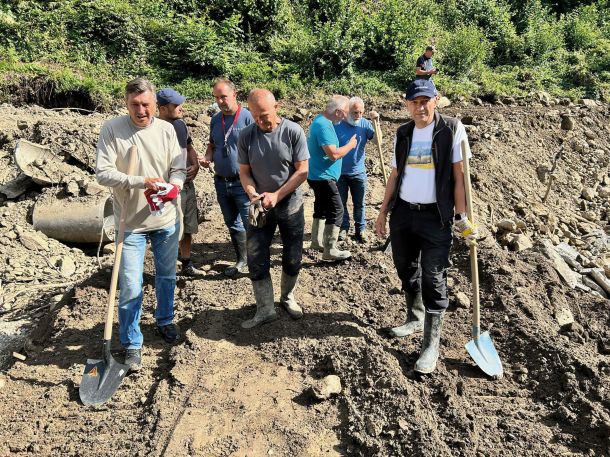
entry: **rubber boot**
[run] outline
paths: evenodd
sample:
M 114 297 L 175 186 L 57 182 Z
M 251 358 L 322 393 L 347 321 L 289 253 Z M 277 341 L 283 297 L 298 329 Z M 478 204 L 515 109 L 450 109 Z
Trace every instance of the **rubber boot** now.
M 298 304 L 294 296 L 294 290 L 296 286 L 298 275 L 294 276 L 291 276 L 282 271 L 281 282 L 281 290 L 280 303 L 286 310 L 293 319 L 298 319 L 302 318 L 303 314 L 302 308 Z
M 421 353 L 415 365 L 415 371 L 419 373 L 426 374 L 431 373 L 435 370 L 439 354 L 439 346 L 444 313 L 431 313 L 426 311 L 424 325 L 424 334 Z
M 229 277 L 234 277 L 245 269 L 247 265 L 247 245 L 246 232 L 231 232 L 231 238 L 235 251 L 237 259 L 236 263 L 232 266 L 229 267 L 224 270 L 224 274 Z
M 335 225 L 330 225 L 326 224 L 324 230 L 324 247 L 323 260 L 343 260 L 347 259 L 351 257 L 351 251 L 342 251 L 337 248 L 338 235 L 340 230 L 340 228 Z
M 425 309 L 423 303 L 421 291 L 415 293 L 411 293 L 405 292 L 406 305 L 407 311 L 407 319 L 404 325 L 388 329 L 389 336 L 398 337 L 403 337 L 424 331 Z
M 321 219 L 314 218 L 313 220 L 311 234 L 311 240 L 310 249 L 318 250 L 322 252 L 324 250 L 323 241 L 323 235 L 324 225 Z
M 272 281 L 270 277 L 268 278 L 256 281 L 252 281 L 256 304 L 256 313 L 254 317 L 241 323 L 241 327 L 245 329 L 249 329 L 265 323 L 273 321 L 277 319 L 277 315 L 274 304 L 274 297 Z

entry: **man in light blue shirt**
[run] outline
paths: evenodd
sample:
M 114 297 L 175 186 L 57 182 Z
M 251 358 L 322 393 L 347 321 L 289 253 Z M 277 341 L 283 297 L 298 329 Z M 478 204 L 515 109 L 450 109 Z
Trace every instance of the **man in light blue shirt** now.
M 368 140 L 374 139 L 374 128 L 370 121 L 364 118 L 364 101 L 358 97 L 352 97 L 349 101 L 349 113 L 347 118 L 334 126 L 340 145 L 346 144 L 352 136 L 357 135 L 357 146 L 346 154 L 342 160 L 341 176 L 338 182 L 338 188 L 344 209 L 339 240 L 345 239 L 350 227 L 349 214 L 347 210 L 348 192 L 352 194 L 353 213 L 355 229 L 355 239 L 360 243 L 364 242 L 363 234 L 366 226 L 365 215 L 365 198 L 367 183 L 367 176 L 365 168 L 365 146 Z M 374 111 L 369 114 L 372 119 L 376 119 L 380 116 Z
M 348 116 L 348 98 L 343 96 L 334 95 L 328 103 L 325 111 L 317 116 L 311 125 L 307 141 L 310 157 L 309 166 L 308 183 L 315 193 L 311 249 L 323 250 L 323 260 L 342 260 L 351 257 L 350 251 L 342 251 L 337 248 L 338 237 L 343 217 L 343 205 L 337 187 L 337 182 L 340 176 L 342 163 L 341 158 L 357 145 L 356 134 L 343 146 L 339 147 L 339 140 L 332 125 L 340 122 Z

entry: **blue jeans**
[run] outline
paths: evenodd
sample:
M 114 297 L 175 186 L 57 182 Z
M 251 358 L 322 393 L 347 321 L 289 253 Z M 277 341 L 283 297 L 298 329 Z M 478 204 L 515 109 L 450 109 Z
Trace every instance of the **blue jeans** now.
M 366 226 L 365 215 L 365 197 L 367 185 L 367 176 L 365 172 L 357 175 L 342 175 L 338 181 L 337 185 L 344 209 L 342 224 L 340 228 L 349 232 L 350 224 L 349 214 L 347 210 L 347 206 L 348 192 L 351 192 L 352 198 L 354 223 L 356 232 L 360 233 L 364 232 Z
M 126 349 L 138 349 L 142 347 L 143 339 L 139 324 L 141 316 L 142 292 L 144 261 L 147 240 L 150 240 L 155 263 L 155 290 L 157 302 L 155 313 L 157 325 L 162 326 L 172 323 L 174 315 L 174 293 L 176 282 L 176 264 L 178 253 L 179 224 L 166 228 L 143 233 L 126 232 L 124 241 L 122 257 L 119 272 L 119 329 L 121 345 Z
M 303 201 L 301 195 L 295 192 L 286 197 L 268 212 L 266 223 L 263 227 L 249 227 L 247 235 L 247 248 L 248 266 L 251 280 L 255 281 L 270 278 L 270 249 L 276 229 L 279 227 L 280 235 L 282 242 L 282 269 L 288 276 L 297 276 L 301 268 L 304 230 L 304 214 Z
M 249 199 L 238 179 L 234 181 L 225 181 L 215 176 L 214 180 L 217 197 L 225 223 L 231 233 L 246 231 L 249 224 L 248 219 L 248 211 L 250 203 Z

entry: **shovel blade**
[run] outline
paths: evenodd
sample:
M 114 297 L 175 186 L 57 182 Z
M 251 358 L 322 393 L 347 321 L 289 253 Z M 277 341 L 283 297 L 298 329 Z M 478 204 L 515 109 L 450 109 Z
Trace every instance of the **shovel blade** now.
M 498 354 L 488 332 L 486 331 L 481 334 L 478 338 L 470 340 L 465 346 L 472 359 L 488 376 L 500 379 L 503 375 L 503 368 Z
M 101 405 L 110 399 L 129 370 L 127 365 L 116 362 L 111 355 L 107 360 L 92 359 L 88 359 L 79 388 L 79 395 L 81 400 L 84 405 Z

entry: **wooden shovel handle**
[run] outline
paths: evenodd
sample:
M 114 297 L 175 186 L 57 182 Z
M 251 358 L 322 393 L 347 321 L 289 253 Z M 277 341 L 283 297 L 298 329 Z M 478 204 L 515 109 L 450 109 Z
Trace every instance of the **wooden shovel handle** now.
M 112 333 L 112 328 L 114 316 L 114 306 L 118 281 L 118 277 L 122 254 L 125 229 L 125 221 L 127 216 L 126 205 L 131 195 L 131 190 L 128 190 L 127 194 L 123 200 L 121 215 L 117 237 L 117 242 L 112 273 L 108 300 L 106 320 L 104 334 L 104 340 L 107 341 L 111 339 Z M 128 151 L 129 161 L 127 175 L 132 176 L 135 172 L 138 158 L 136 145 L 132 145 Z
M 380 126 L 379 119 L 377 118 L 373 120 L 373 125 L 375 133 L 380 161 L 382 171 L 384 180 L 384 185 L 387 185 L 388 179 L 383 156 L 382 147 L 382 134 Z
M 472 290 L 473 314 L 472 318 L 473 337 L 478 338 L 480 330 L 480 312 L 479 283 L 477 257 L 477 246 L 470 246 L 470 253 L 471 272 Z M 464 173 L 464 180 L 468 218 L 472 224 L 475 224 L 472 199 L 472 188 L 471 184 L 469 159 L 470 153 L 470 148 L 467 140 L 463 139 L 461 145 Z

